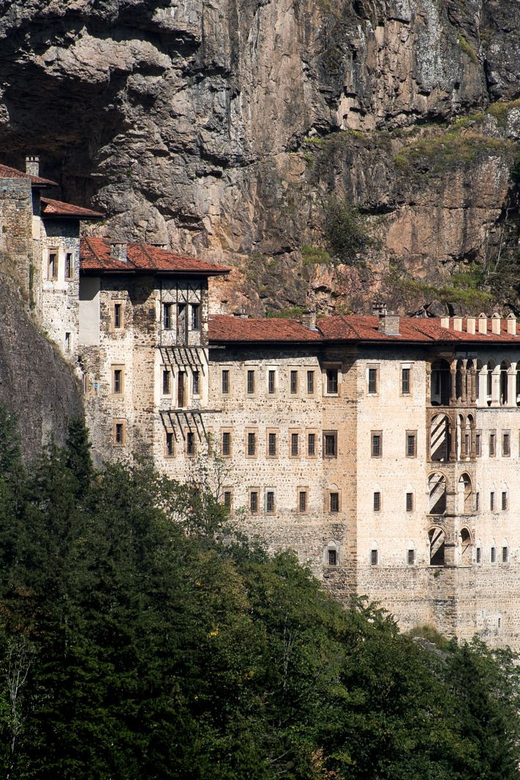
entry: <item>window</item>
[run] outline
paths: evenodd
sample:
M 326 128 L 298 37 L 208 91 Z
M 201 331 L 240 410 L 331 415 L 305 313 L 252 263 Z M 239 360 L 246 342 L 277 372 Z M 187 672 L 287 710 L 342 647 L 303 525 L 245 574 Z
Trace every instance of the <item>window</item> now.
M 370 553 L 370 562 L 372 566 L 378 565 L 378 550 L 376 549 L 372 549 Z
M 482 432 L 478 431 L 475 434 L 475 455 L 477 456 L 481 456 L 482 450 L 482 438 L 481 433 Z
M 114 330 L 118 330 L 123 328 L 123 304 L 120 302 L 114 302 L 112 308 L 112 325 Z
M 508 559 L 508 548 L 509 547 L 506 546 L 502 547 L 502 561 L 503 563 L 507 563 Z
M 275 495 L 274 491 L 268 490 L 265 496 L 265 509 L 266 513 L 270 514 L 274 513 L 275 509 Z
M 247 394 L 251 395 L 255 393 L 255 371 L 253 370 L 248 370 L 247 373 Z
M 508 509 L 508 495 L 507 491 L 502 491 L 501 496 L 501 507 L 504 511 Z
M 229 394 L 230 384 L 230 371 L 227 369 L 223 369 L 221 377 L 221 384 L 222 394 Z
M 373 431 L 371 434 L 371 457 L 382 457 L 382 431 Z
M 495 547 L 491 547 L 490 554 L 490 559 L 491 563 L 495 563 L 496 561 L 496 549 Z
M 232 494 L 230 490 L 225 490 L 223 494 L 223 502 L 225 507 L 227 511 L 231 511 L 232 503 Z
M 162 392 L 165 396 L 171 393 L 171 372 L 168 368 L 163 370 L 162 387 Z
M 247 432 L 247 457 L 256 457 L 256 447 L 257 449 L 256 440 L 256 432 Z
M 510 432 L 504 432 L 502 438 L 502 457 L 509 457 L 511 453 L 510 442 Z
M 414 508 L 414 497 L 413 493 L 409 492 L 407 492 L 405 501 L 406 509 L 407 512 L 412 512 Z
M 373 493 L 373 512 L 377 512 L 381 511 L 381 492 L 377 491 Z
M 331 492 L 329 495 L 329 510 L 331 513 L 335 513 L 339 512 L 339 493 L 335 492 Z
M 290 453 L 291 457 L 298 457 L 300 453 L 299 450 L 299 433 L 290 433 Z
M 186 454 L 192 458 L 196 453 L 195 434 L 192 432 L 188 432 L 186 436 Z
M 302 514 L 307 512 L 308 495 L 306 490 L 298 490 L 298 512 Z
M 312 370 L 308 370 L 307 373 L 307 394 L 311 394 L 310 395 L 314 394 L 314 386 L 315 388 L 314 376 L 315 372 Z
M 315 457 L 317 453 L 316 452 L 316 433 L 307 433 L 307 457 Z
M 403 367 L 401 370 L 401 395 L 410 395 L 410 385 L 411 369 L 407 367 Z
M 323 433 L 323 456 L 329 458 L 337 458 L 337 431 L 327 431 Z
M 290 375 L 290 393 L 295 395 L 298 391 L 298 371 L 296 370 L 291 370 Z
M 415 550 L 413 549 L 408 549 L 407 554 L 407 561 L 408 565 L 414 565 L 415 563 Z
M 123 421 L 115 421 L 113 425 L 113 445 L 120 447 L 125 445 L 126 441 L 126 423 Z
M 122 368 L 113 368 L 112 377 L 112 390 L 113 394 L 123 394 L 123 380 L 124 374 Z
M 168 330 L 172 329 L 173 325 L 173 315 L 172 317 L 173 310 L 173 303 L 163 303 L 163 329 Z
M 229 457 L 231 454 L 231 432 L 227 431 L 222 433 L 221 451 L 222 457 Z
M 55 281 L 58 277 L 58 255 L 57 250 L 50 250 L 48 255 L 47 278 L 49 280 Z
M 337 550 L 333 549 L 329 549 L 327 552 L 327 558 L 329 567 L 330 566 L 336 566 L 337 564 Z
M 480 511 L 480 492 L 476 492 L 475 497 L 475 511 Z
M 417 431 L 406 431 L 406 457 L 416 457 L 417 453 Z
M 73 256 L 71 252 L 67 252 L 65 256 L 65 280 L 72 280 L 74 275 Z
M 172 457 L 174 454 L 174 435 L 172 431 L 166 431 L 165 440 L 165 457 Z
M 251 514 L 258 514 L 258 490 L 251 490 L 249 494 L 249 508 Z
M 185 407 L 185 386 L 186 372 L 179 371 L 177 379 L 177 404 L 179 408 Z
M 199 371 L 195 370 L 194 370 L 192 374 L 192 387 L 193 395 L 196 396 L 200 395 L 200 375 Z
M 201 308 L 200 304 L 191 304 L 191 329 L 196 331 L 200 330 L 201 326 Z
M 180 344 L 187 344 L 188 339 L 187 318 L 186 303 L 182 303 L 177 305 L 177 336 L 176 341 Z M 173 323 L 172 323 L 170 327 L 173 327 Z
M 480 547 L 477 547 L 476 550 L 476 562 L 477 564 L 481 563 L 482 557 L 482 552 Z
M 338 368 L 327 368 L 326 373 L 326 380 L 327 394 L 334 395 L 338 394 Z
M 275 370 L 268 370 L 268 392 L 269 394 L 273 394 L 275 393 L 276 385 L 276 374 Z
M 493 430 L 489 435 L 489 455 L 490 457 L 494 457 L 496 453 L 496 434 Z
M 378 394 L 378 368 L 373 367 L 368 369 L 368 394 Z
M 496 492 L 492 491 L 490 493 L 490 510 L 493 511 L 495 510 L 495 493 Z
M 273 432 L 268 432 L 268 442 L 267 453 L 269 457 L 277 457 L 277 433 Z
M 71 349 L 71 332 L 66 332 L 65 335 L 65 352 L 70 353 Z

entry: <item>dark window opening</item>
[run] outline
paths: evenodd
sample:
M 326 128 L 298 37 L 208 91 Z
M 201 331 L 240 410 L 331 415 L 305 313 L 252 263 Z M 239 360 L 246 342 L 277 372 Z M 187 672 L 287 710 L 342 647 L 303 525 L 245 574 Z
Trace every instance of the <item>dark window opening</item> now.
M 258 492 L 256 491 L 251 491 L 250 494 L 250 512 L 255 515 L 258 511 Z
M 307 452 L 308 456 L 316 456 L 316 433 L 309 433 L 307 439 Z
M 298 372 L 295 370 L 291 370 L 290 375 L 290 393 L 292 394 L 296 394 L 298 389 Z
M 378 491 L 373 493 L 373 511 L 378 513 L 381 509 L 381 493 Z
M 271 457 L 275 457 L 277 454 L 277 433 L 268 433 L 268 455 Z
M 291 436 L 291 457 L 295 457 L 299 455 L 299 434 L 297 433 L 292 433 Z
M 414 498 L 413 493 L 409 492 L 407 493 L 406 494 L 406 511 L 408 512 L 412 512 L 414 507 Z
M 255 390 L 255 371 L 253 370 L 248 370 L 247 373 L 247 393 L 250 394 L 254 394 Z
M 165 446 L 166 456 L 170 457 L 174 455 L 174 435 L 172 431 L 166 431 L 166 437 Z
M 368 368 L 368 390 L 369 394 L 376 394 L 378 391 L 378 368 Z
M 266 494 L 266 512 L 269 513 L 274 513 L 275 509 L 275 496 L 274 491 L 267 491 Z
M 222 370 L 221 381 L 222 394 L 229 394 L 230 383 L 229 380 L 230 371 L 227 369 Z
M 307 371 L 307 393 L 309 394 L 313 394 L 314 392 L 314 371 Z
M 256 456 L 256 433 L 252 432 L 247 433 L 247 452 L 248 456 Z
M 378 564 L 378 550 L 376 549 L 372 549 L 370 555 L 370 562 L 373 566 Z
M 339 493 L 333 492 L 329 494 L 329 511 L 335 513 L 339 512 Z
M 162 390 L 163 394 L 170 394 L 171 390 L 171 372 L 166 368 L 163 372 L 163 377 Z
M 191 328 L 196 331 L 200 330 L 201 326 L 201 308 L 199 304 L 192 304 L 191 309 Z
M 307 492 L 305 491 L 299 491 L 299 512 L 304 514 L 307 510 Z
M 223 456 L 231 456 L 231 432 L 222 432 L 222 446 L 221 451 Z
M 382 433 L 372 433 L 371 440 L 371 453 L 372 457 L 382 457 Z
M 163 303 L 163 327 L 165 330 L 169 330 L 173 328 L 172 307 L 173 305 L 170 303 Z
M 401 373 L 401 391 L 402 395 L 406 395 L 410 394 L 410 368 L 402 368 Z
M 338 369 L 332 368 L 326 369 L 327 387 L 327 394 L 338 394 Z
M 337 564 L 337 551 L 334 549 L 329 549 L 328 552 L 328 565 L 331 566 L 336 566 Z
M 268 373 L 268 393 L 270 394 L 274 394 L 276 389 L 275 380 L 276 372 L 273 370 L 269 370 Z
M 193 432 L 188 432 L 186 438 L 186 451 L 188 456 L 194 456 L 196 451 L 195 442 L 195 436 Z

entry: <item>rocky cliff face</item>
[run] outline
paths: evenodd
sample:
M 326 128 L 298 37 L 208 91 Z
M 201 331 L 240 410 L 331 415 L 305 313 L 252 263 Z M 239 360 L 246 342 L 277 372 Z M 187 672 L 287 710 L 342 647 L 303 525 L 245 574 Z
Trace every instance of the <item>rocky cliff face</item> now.
M 4 161 L 19 166 L 22 153 L 40 153 L 46 164 L 43 172 L 61 182 L 63 198 L 105 209 L 109 218 L 101 230 L 174 247 L 236 265 L 237 271 L 219 293 L 230 307 L 255 311 L 303 307 L 316 300 L 320 308 L 366 309 L 376 294 L 407 310 L 480 309 L 501 303 L 517 309 L 517 159 L 520 134 L 520 51 L 517 44 L 520 5 L 502 0 L 163 0 L 0 0 L 0 138 Z

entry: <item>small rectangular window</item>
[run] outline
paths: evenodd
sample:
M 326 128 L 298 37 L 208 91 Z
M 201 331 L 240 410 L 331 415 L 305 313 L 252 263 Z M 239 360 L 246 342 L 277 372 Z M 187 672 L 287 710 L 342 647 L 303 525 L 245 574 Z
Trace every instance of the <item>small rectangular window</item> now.
M 477 547 L 476 550 L 476 563 L 481 563 L 482 557 L 482 552 L 480 547 Z
M 252 457 L 256 456 L 256 432 L 247 432 L 247 456 Z
M 123 368 L 114 368 L 113 371 L 113 385 L 112 389 L 114 394 L 123 394 Z
M 166 457 L 172 457 L 174 454 L 174 435 L 172 431 L 166 431 L 165 442 L 165 453 Z
M 406 457 L 416 457 L 417 453 L 417 431 L 406 431 Z
M 177 377 L 177 404 L 179 408 L 185 407 L 186 397 L 185 387 L 186 373 L 180 370 Z
M 225 490 L 223 494 L 223 502 L 225 507 L 227 511 L 230 511 L 232 506 L 232 492 L 228 490 Z
M 195 434 L 192 432 L 187 432 L 186 437 L 186 454 L 192 458 L 196 453 Z
M 48 256 L 47 279 L 53 281 L 57 280 L 58 276 L 58 255 L 57 250 L 50 250 Z
M 268 373 L 268 392 L 269 394 L 273 394 L 275 393 L 276 385 L 276 374 L 275 370 L 269 370 Z
M 331 513 L 335 513 L 339 512 L 339 493 L 335 492 L 331 492 L 329 495 L 329 510 Z
M 475 497 L 475 511 L 480 511 L 480 492 L 476 492 Z
M 314 394 L 314 389 L 315 385 L 314 378 L 315 373 L 313 370 L 309 370 L 308 372 L 307 370 L 307 394 L 311 395 Z
M 113 307 L 113 329 L 121 329 L 123 326 L 123 307 L 122 303 L 118 302 L 114 302 Z
M 249 494 L 249 508 L 251 514 L 258 514 L 258 491 L 252 490 Z
M 74 275 L 73 255 L 71 252 L 67 252 L 65 256 L 65 280 L 69 280 L 73 279 Z
M 323 433 L 323 457 L 330 458 L 337 458 L 337 431 L 327 431 Z
M 494 432 L 490 432 L 489 437 L 489 455 L 490 457 L 494 457 L 496 453 L 496 433 Z
M 330 549 L 329 548 L 327 557 L 329 566 L 336 566 L 337 564 L 337 551 L 334 549 Z
M 299 433 L 291 433 L 290 447 L 290 451 L 291 457 L 298 457 L 300 453 L 299 452 Z
M 475 455 L 477 456 L 481 456 L 482 452 L 482 440 L 481 433 L 482 432 L 478 431 L 475 434 Z
M 326 372 L 327 394 L 332 395 L 338 395 L 338 368 L 327 368 Z
M 192 374 L 192 391 L 194 396 L 198 396 L 200 393 L 200 375 L 199 371 L 195 370 L 194 370 Z
M 378 550 L 376 549 L 372 549 L 371 551 L 370 558 L 370 562 L 372 566 L 378 565 Z
M 502 546 L 502 562 L 505 563 L 508 561 L 508 547 L 504 546 L 503 548 Z
M 401 369 L 401 395 L 410 395 L 410 379 L 411 369 L 407 367 Z
M 371 434 L 371 456 L 375 458 L 382 457 L 382 431 L 373 431 Z
M 291 370 L 290 375 L 290 393 L 295 395 L 298 391 L 298 371 L 296 370 Z
M 269 457 L 277 457 L 277 434 L 271 431 L 268 435 L 268 449 L 267 453 Z
M 221 377 L 221 384 L 222 394 L 229 394 L 230 384 L 230 371 L 227 369 L 223 369 Z
M 195 331 L 200 330 L 201 326 L 201 308 L 200 304 L 191 304 L 191 329 Z
M 163 330 L 169 330 L 173 328 L 173 303 L 163 303 Z
M 270 514 L 274 513 L 275 509 L 275 495 L 274 491 L 266 491 L 265 506 L 266 513 Z
M 247 394 L 251 395 L 255 393 L 255 371 L 253 370 L 248 370 L 247 373 Z
M 406 493 L 406 498 L 405 503 L 407 512 L 412 512 L 414 507 L 414 498 L 413 493 L 409 492 Z
M 162 391 L 163 395 L 169 395 L 171 392 L 171 371 L 168 369 L 164 369 L 163 372 L 162 387 Z
M 316 433 L 308 433 L 307 438 L 307 457 L 315 457 L 317 453 L 316 452 Z
M 495 510 L 495 492 L 491 491 L 490 494 L 490 510 L 493 511 Z
M 307 491 L 301 489 L 298 494 L 298 511 L 303 514 L 307 512 Z
M 381 509 L 381 492 L 377 491 L 373 493 L 373 511 L 378 513 Z
M 508 509 L 508 495 L 507 491 L 502 491 L 501 496 L 501 507 L 504 511 Z
M 407 554 L 407 561 L 408 565 L 414 565 L 415 563 L 415 550 L 413 549 L 408 549 Z
M 227 431 L 222 433 L 221 453 L 223 457 L 229 457 L 231 454 L 231 433 Z
M 490 554 L 490 559 L 491 563 L 495 563 L 496 561 L 496 549 L 495 547 L 491 547 Z
M 368 394 L 378 394 L 378 368 L 368 368 Z
M 126 433 L 126 427 L 125 422 L 114 422 L 113 431 L 113 444 L 120 447 L 125 445 Z
M 509 457 L 511 453 L 510 442 L 510 432 L 504 432 L 502 439 L 502 453 L 503 457 Z

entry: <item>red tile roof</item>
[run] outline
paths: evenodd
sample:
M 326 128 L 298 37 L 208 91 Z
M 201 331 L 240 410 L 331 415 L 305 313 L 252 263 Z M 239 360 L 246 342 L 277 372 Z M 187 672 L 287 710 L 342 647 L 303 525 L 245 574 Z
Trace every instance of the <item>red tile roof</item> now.
M 42 207 L 41 212 L 43 217 L 53 217 L 57 216 L 84 219 L 96 219 L 103 218 L 105 214 L 85 208 L 55 200 L 41 197 L 41 201 Z
M 26 173 L 5 165 L 0 165 L 0 178 L 15 178 L 30 179 L 32 186 L 39 187 L 58 186 L 56 182 L 37 176 L 32 176 Z
M 323 341 L 322 336 L 318 331 L 307 328 L 295 320 L 271 318 L 261 319 L 243 319 L 239 317 L 224 315 L 211 315 L 209 322 L 209 339 L 216 342 L 286 342 Z
M 91 274 L 112 273 L 132 274 L 137 273 L 167 273 L 209 276 L 220 275 L 229 273 L 230 269 L 214 265 L 197 259 L 145 244 L 127 244 L 127 259 L 126 263 L 111 256 L 111 241 L 104 238 L 85 237 L 81 239 L 80 251 L 81 267 L 82 272 Z
M 243 319 L 226 315 L 215 315 L 210 318 L 209 327 L 209 340 L 215 343 L 252 342 L 288 342 L 317 341 L 322 343 L 343 341 L 347 342 L 382 343 L 420 343 L 424 344 L 445 343 L 455 345 L 460 342 L 469 343 L 512 343 L 520 346 L 520 336 L 519 327 L 515 325 L 515 331 L 518 335 L 508 333 L 506 320 L 501 320 L 501 329 L 499 334 L 492 333 L 492 320 L 487 321 L 487 334 L 467 333 L 467 322 L 463 321 L 464 330 L 455 329 L 450 320 L 450 328 L 442 327 L 440 319 L 418 318 L 399 318 L 399 334 L 391 335 L 379 331 L 379 318 L 375 316 L 354 315 L 350 316 L 333 316 L 317 320 L 317 330 L 308 329 L 295 320 L 275 319 Z

